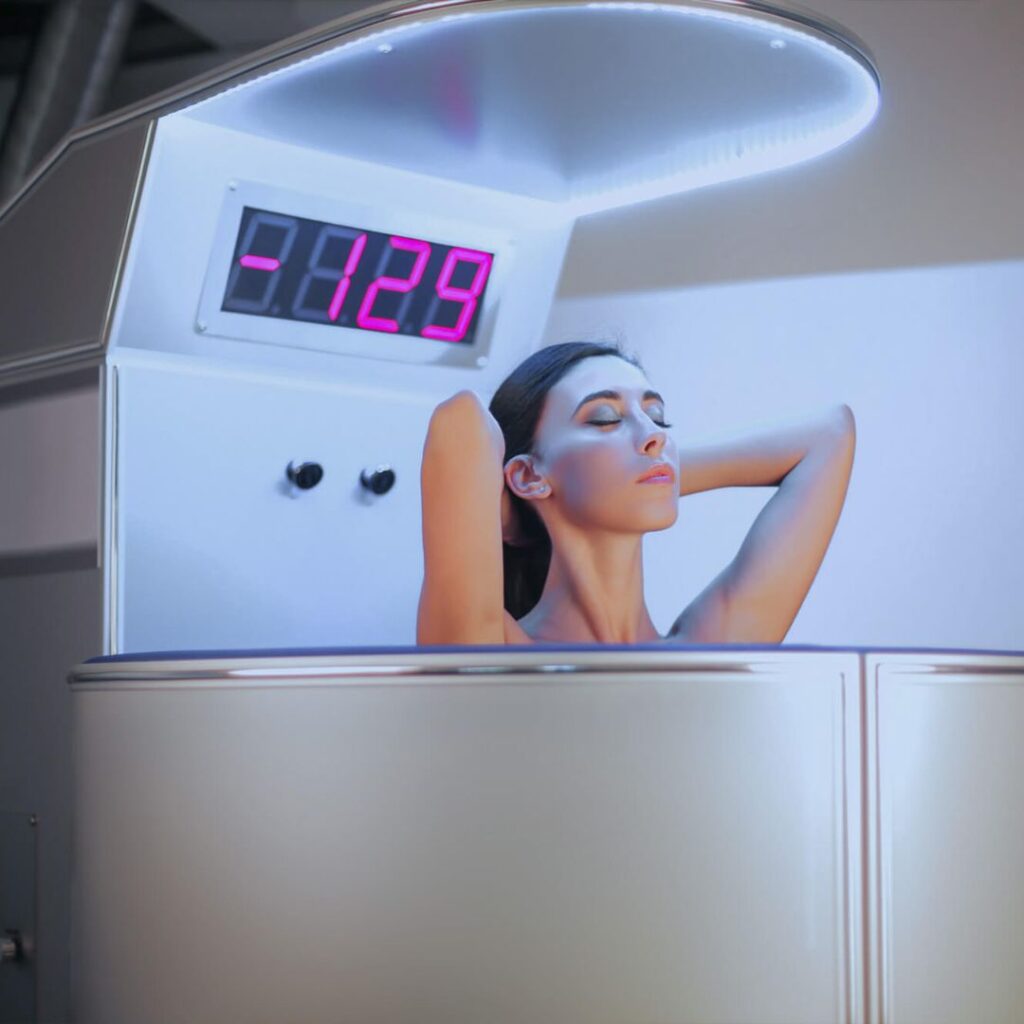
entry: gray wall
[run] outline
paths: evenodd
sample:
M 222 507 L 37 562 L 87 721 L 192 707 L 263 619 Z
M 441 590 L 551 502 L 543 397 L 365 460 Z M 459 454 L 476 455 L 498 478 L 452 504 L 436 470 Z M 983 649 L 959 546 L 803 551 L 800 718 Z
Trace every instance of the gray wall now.
M 44 1024 L 65 1024 L 69 1019 L 69 947 L 72 804 L 71 749 L 71 702 L 67 674 L 77 664 L 99 653 L 102 642 L 102 570 L 96 568 L 0 578 L 0 811 L 37 815 L 38 823 L 35 900 L 36 904 L 36 1019 Z M 14 922 L 0 921 L 0 928 L 14 926 Z M 0 1021 L 8 1019 L 0 1005 Z
M 1024 156 L 1024 4 L 1017 0 L 810 0 L 802 5 L 844 24 L 867 44 L 875 57 L 883 83 L 880 115 L 864 134 L 841 149 L 798 168 L 592 216 L 578 223 L 566 259 L 559 295 L 569 297 L 795 275 L 1015 259 L 1024 256 L 1024 200 L 1020 197 Z

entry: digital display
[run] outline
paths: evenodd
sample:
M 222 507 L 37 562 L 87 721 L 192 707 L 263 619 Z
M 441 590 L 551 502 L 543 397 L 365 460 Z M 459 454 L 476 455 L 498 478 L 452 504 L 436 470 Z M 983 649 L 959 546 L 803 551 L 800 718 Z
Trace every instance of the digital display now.
M 494 253 L 344 225 L 340 225 L 244 206 L 222 306 L 223 311 L 433 339 L 452 343 L 473 344 Z

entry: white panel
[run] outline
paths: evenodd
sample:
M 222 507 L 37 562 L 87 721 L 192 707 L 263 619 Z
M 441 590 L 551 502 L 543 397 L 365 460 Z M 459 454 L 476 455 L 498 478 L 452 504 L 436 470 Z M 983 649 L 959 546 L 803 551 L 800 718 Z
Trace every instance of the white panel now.
M 577 1024 L 862 1021 L 859 945 L 848 928 L 858 908 L 857 658 L 829 653 L 723 657 L 747 667 L 704 672 L 676 651 L 675 667 L 653 672 L 501 674 L 384 680 L 348 667 L 303 684 L 287 672 L 218 682 L 125 684 L 75 692 L 77 807 L 76 1004 L 81 1024 L 180 1024 L 220 1020 L 448 1024 Z M 159 679 L 160 662 L 142 662 L 139 679 Z M 498 659 L 521 673 L 514 653 Z
M 172 116 L 158 126 L 111 332 L 116 349 L 163 351 L 195 356 L 208 366 L 235 367 L 245 364 L 409 392 L 453 393 L 463 387 L 492 391 L 509 370 L 540 344 L 571 228 L 571 217 L 548 204 L 520 199 L 307 150 Z M 474 241 L 504 240 L 495 262 L 494 289 L 489 288 L 480 351 L 484 362 L 460 366 L 452 345 L 428 339 L 406 339 L 429 354 L 427 364 L 373 358 L 382 345 L 380 333 L 322 326 L 322 339 L 308 346 L 307 336 L 321 325 L 295 324 L 285 345 L 267 344 L 264 318 L 254 316 L 251 341 L 209 336 L 197 328 L 197 315 L 222 212 L 232 182 L 268 182 L 302 196 L 321 219 L 340 224 L 357 208 L 367 215 L 358 226 L 441 240 L 465 238 L 468 224 Z M 342 334 L 350 336 L 344 351 L 332 351 L 333 340 Z M 361 335 L 365 357 L 357 353 Z
M 100 414 L 97 388 L 89 388 L 43 396 L 9 405 L 0 405 L 0 556 L 39 553 L 89 545 L 97 547 L 99 538 Z
M 289 385 L 266 380 L 233 378 L 206 372 L 122 367 L 119 372 L 117 515 L 120 546 L 118 594 L 122 651 L 413 643 L 422 567 L 419 479 L 421 453 L 434 401 L 383 391 Z M 325 476 L 316 488 L 299 492 L 285 477 L 291 460 L 320 462 Z M 359 485 L 360 472 L 387 463 L 398 475 L 392 491 L 377 497 Z
M 518 240 L 508 233 L 424 211 L 393 210 L 367 196 L 362 202 L 342 202 L 338 198 L 312 195 L 249 181 L 228 182 L 197 315 L 197 327 L 205 336 L 218 336 L 374 358 L 404 362 L 486 366 L 495 316 L 505 281 L 517 263 Z M 285 216 L 293 233 L 303 217 L 337 228 L 346 226 L 383 235 L 413 236 L 431 246 L 453 246 L 485 252 L 493 258 L 483 277 L 486 287 L 475 306 L 478 328 L 461 343 L 399 333 L 374 332 L 330 322 L 326 298 L 311 306 L 326 322 L 253 315 L 251 308 L 264 302 L 248 296 L 249 312 L 223 311 L 234 268 L 234 257 L 245 207 Z M 260 275 L 268 308 L 279 310 L 281 276 L 271 279 L 266 271 L 251 271 Z M 276 251 L 289 250 L 290 256 L 281 255 L 288 266 L 307 270 L 317 248 L 314 242 L 304 263 L 298 253 L 299 246 L 288 242 Z M 344 286 L 354 310 L 343 318 L 348 321 L 368 294 L 350 279 Z M 322 281 L 326 277 L 332 289 L 338 284 L 341 268 L 315 271 Z M 364 256 L 356 262 L 373 282 L 371 263 Z M 429 276 L 415 292 L 436 295 Z M 438 252 L 432 277 L 436 284 L 443 265 Z M 279 229 L 278 239 L 289 239 L 289 231 Z M 292 305 L 303 295 L 299 282 Z M 285 273 L 283 266 L 274 275 Z
M 889 655 L 867 657 L 869 741 L 867 745 L 870 818 L 878 823 L 871 845 L 875 918 L 871 932 L 879 1018 L 889 1024 L 961 1024 L 965 1021 L 1018 1021 L 1024 998 L 1021 956 L 1024 945 L 1024 893 L 1019 880 L 1024 857 L 1024 805 L 1020 798 L 1020 781 L 1024 776 L 1024 657 Z

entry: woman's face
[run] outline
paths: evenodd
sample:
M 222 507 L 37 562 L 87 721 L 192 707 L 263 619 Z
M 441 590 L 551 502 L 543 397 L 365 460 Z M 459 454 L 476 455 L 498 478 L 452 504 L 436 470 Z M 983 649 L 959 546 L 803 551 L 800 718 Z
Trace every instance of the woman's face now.
M 678 517 L 678 452 L 674 441 L 662 424 L 667 423 L 664 404 L 640 369 L 616 356 L 587 357 L 573 366 L 549 392 L 535 435 L 532 475 L 527 470 L 517 480 L 527 488 L 516 487 L 516 494 L 540 499 L 533 506 L 546 523 L 553 514 L 578 527 L 630 533 L 667 529 Z M 639 477 L 659 464 L 666 464 L 671 478 L 666 482 L 639 483 Z M 616 393 L 593 397 L 598 392 Z

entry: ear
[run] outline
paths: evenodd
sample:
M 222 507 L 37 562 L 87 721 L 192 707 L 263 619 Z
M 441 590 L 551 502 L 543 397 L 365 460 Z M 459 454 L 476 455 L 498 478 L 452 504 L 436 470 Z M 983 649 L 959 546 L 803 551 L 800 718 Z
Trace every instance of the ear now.
M 550 485 L 544 475 L 538 471 L 532 455 L 518 455 L 509 460 L 504 466 L 504 477 L 509 490 L 516 496 L 525 500 L 534 500 L 546 498 L 550 495 L 551 491 Z

